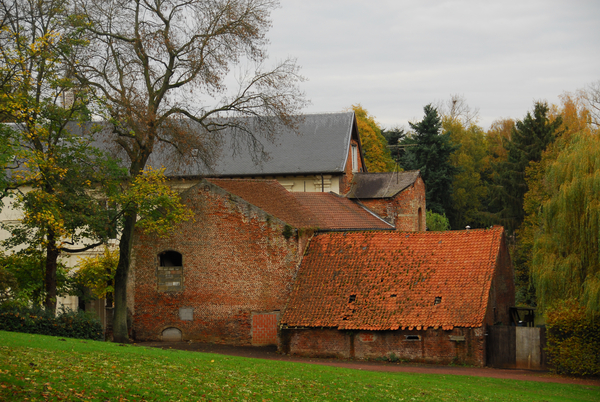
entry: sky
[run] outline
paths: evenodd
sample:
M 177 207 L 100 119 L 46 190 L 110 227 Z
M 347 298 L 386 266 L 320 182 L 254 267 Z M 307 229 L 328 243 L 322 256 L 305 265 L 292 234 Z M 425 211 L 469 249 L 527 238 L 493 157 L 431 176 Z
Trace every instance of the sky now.
M 280 0 L 280 7 L 272 12 L 273 25 L 269 33 L 270 44 L 268 50 L 271 62 L 294 56 L 307 80 L 300 86 L 312 104 L 304 110 L 309 113 L 342 111 L 354 104 L 361 104 L 383 128 L 408 127 L 408 121 L 416 122 L 422 119 L 424 105 L 449 100 L 452 95 L 462 96 L 471 108 L 479 110 L 479 124 L 486 130 L 494 120 L 505 118 L 522 119 L 538 100 L 558 104 L 560 94 L 574 92 L 600 79 L 600 0 L 445 1 L 363 0 Z

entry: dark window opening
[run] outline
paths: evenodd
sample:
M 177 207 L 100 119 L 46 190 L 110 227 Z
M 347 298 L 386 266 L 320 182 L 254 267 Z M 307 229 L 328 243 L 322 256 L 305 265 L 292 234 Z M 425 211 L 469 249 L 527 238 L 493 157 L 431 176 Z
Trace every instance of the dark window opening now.
M 390 297 L 393 298 L 397 297 L 397 295 L 395 294 L 391 294 Z
M 351 295 L 349 296 L 349 300 L 348 302 L 350 303 L 355 301 L 356 299 L 356 295 Z
M 441 303 L 442 299 L 442 297 L 435 297 L 434 304 L 435 305 L 437 305 Z
M 408 341 L 420 341 L 421 339 L 422 338 L 418 335 L 405 335 L 405 340 Z
M 159 255 L 160 261 L 160 267 L 182 267 L 182 256 L 180 253 L 173 251 L 165 251 Z

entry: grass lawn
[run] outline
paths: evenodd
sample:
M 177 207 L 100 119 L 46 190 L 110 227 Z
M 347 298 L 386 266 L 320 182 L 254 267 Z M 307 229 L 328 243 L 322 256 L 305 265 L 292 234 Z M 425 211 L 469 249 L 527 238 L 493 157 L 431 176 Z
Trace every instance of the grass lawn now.
M 273 401 L 539 401 L 600 401 L 600 387 L 496 379 L 464 376 L 369 372 L 307 364 L 253 359 L 202 353 L 165 350 L 107 343 L 0 331 L 0 401 L 230 401 L 240 400 Z

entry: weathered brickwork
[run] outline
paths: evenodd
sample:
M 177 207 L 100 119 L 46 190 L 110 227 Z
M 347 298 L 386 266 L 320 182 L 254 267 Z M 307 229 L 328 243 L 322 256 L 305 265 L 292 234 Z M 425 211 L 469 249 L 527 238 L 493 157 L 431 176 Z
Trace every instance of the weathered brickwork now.
M 361 199 L 361 203 L 374 212 L 394 225 L 398 231 L 426 231 L 426 208 L 425 185 L 421 177 L 418 177 L 414 184 L 402 191 L 392 198 Z
M 515 288 L 513 279 L 514 273 L 508 250 L 505 237 L 502 237 L 501 250 L 498 255 L 496 268 L 491 286 L 487 312 L 485 319 L 485 324 L 490 325 L 498 324 L 505 325 L 510 325 L 509 307 L 514 306 L 515 298 Z
M 273 313 L 261 314 L 257 313 L 252 315 L 252 345 L 257 346 L 277 344 L 278 340 L 277 335 L 277 326 L 279 314 L 277 313 Z
M 276 317 L 287 301 L 296 275 L 302 246 L 306 244 L 306 236 L 290 235 L 285 223 L 215 185 L 204 181 L 184 192 L 183 199 L 194 212 L 194 218 L 178 227 L 170 237 L 163 239 L 137 234 L 135 250 L 135 287 L 133 326 L 135 338 L 139 340 L 160 340 L 164 329 L 175 328 L 181 330 L 183 340 L 197 340 L 250 346 L 253 342 L 253 317 L 260 313 L 270 313 L 269 318 Z M 158 255 L 166 250 L 176 251 L 182 255 L 182 289 L 178 291 L 161 291 Z M 264 334 L 258 344 L 275 343 L 272 332 Z
M 282 339 L 281 349 L 285 352 L 294 355 L 310 357 L 326 357 L 368 359 L 379 359 L 383 358 L 408 360 L 418 362 L 445 364 L 454 363 L 481 366 L 485 365 L 485 332 L 483 328 L 457 328 L 447 331 L 440 329 L 384 331 L 342 331 L 334 329 L 309 329 L 285 330 Z

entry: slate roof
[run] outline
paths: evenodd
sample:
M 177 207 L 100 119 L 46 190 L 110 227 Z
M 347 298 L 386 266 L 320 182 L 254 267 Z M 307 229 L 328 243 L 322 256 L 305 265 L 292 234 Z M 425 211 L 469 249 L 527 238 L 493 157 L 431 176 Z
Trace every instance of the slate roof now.
M 225 129 L 201 141 L 209 150 L 208 153 L 213 159 L 210 167 L 205 166 L 199 158 L 189 157 L 184 158 L 171 147 L 157 142 L 147 164 L 155 168 L 166 167 L 166 176 L 189 176 L 222 177 L 328 174 L 340 174 L 344 172 L 348 158 L 351 140 L 353 135 L 360 141 L 356 130 L 354 112 L 307 114 L 303 116 L 297 131 L 281 127 L 273 141 L 264 138 L 260 125 L 249 118 L 243 119 L 245 125 L 250 126 L 267 155 L 267 161 L 256 161 L 256 155 L 249 150 L 253 147 L 243 135 L 233 129 Z M 75 133 L 88 130 L 93 126 L 100 126 L 105 128 L 95 136 L 94 146 L 107 151 L 119 158 L 128 166 L 128 158 L 125 152 L 111 140 L 110 125 L 105 122 L 93 122 L 83 127 L 72 125 L 71 130 Z M 185 124 L 194 127 L 195 123 L 186 120 Z M 197 129 L 201 138 L 201 130 Z
M 356 199 L 391 198 L 414 183 L 420 175 L 420 171 L 416 170 L 414 171 L 379 173 L 355 173 L 351 184 L 351 188 L 346 197 Z
M 292 295 L 281 320 L 282 325 L 289 327 L 325 327 L 349 330 L 383 330 L 441 328 L 448 330 L 454 327 L 480 327 L 484 321 L 492 279 L 503 236 L 503 228 L 495 227 L 485 230 L 434 232 L 374 232 L 320 233 L 311 240 L 302 262 Z M 441 297 L 440 304 L 435 304 L 436 297 Z
M 393 227 L 367 210 L 357 205 L 352 201 L 331 193 L 295 193 L 289 192 L 275 180 L 249 179 L 226 179 L 210 178 L 206 180 L 258 207 L 270 214 L 297 228 L 311 228 L 323 230 L 337 229 L 342 230 L 366 230 L 393 229 Z
M 369 211 L 352 201 L 346 198 L 333 193 L 324 193 L 296 192 L 291 194 L 304 206 L 312 212 L 318 222 L 319 229 L 326 230 L 357 230 L 372 229 L 393 230 L 396 228 Z
M 353 124 L 355 120 L 354 112 L 315 114 L 307 114 L 299 127 L 298 133 L 291 130 L 282 130 L 279 134 L 274 143 L 263 141 L 264 148 L 269 155 L 269 159 L 258 166 L 253 160 L 251 154 L 244 148 L 234 156 L 230 150 L 231 146 L 226 143 L 221 157 L 216 162 L 211 173 L 207 171 L 203 173 L 219 176 L 254 175 L 281 175 L 331 173 L 343 173 L 348 158 Z

